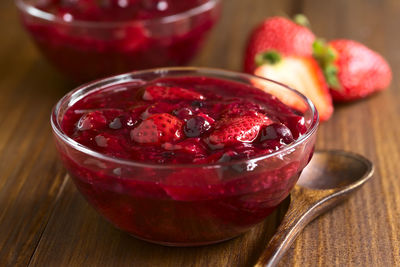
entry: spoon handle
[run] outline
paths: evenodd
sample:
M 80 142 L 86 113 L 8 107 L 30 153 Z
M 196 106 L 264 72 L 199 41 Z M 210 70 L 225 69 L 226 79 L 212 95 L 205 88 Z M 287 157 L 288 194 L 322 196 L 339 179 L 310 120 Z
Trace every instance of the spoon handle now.
M 266 266 L 269 267 L 276 266 L 277 264 L 284 254 L 290 247 L 298 235 L 304 228 L 309 223 L 330 206 L 328 195 L 332 194 L 333 190 L 312 190 L 297 186 L 291 191 L 291 201 L 287 212 L 281 224 L 267 246 L 255 265 L 255 267 L 262 267 Z

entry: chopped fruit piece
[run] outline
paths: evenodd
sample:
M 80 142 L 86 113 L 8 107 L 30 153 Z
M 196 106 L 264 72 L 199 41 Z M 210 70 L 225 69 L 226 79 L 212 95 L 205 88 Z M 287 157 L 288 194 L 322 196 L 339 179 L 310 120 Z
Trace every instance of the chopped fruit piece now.
M 131 131 L 131 137 L 135 142 L 145 144 L 161 144 L 167 142 L 171 142 L 178 141 L 182 136 L 182 122 L 177 118 L 169 114 L 165 113 L 160 113 L 162 114 L 157 114 L 150 117 L 145 120 L 139 125 Z
M 197 137 L 203 134 L 211 129 L 211 125 L 204 117 L 200 116 L 196 116 L 188 120 L 184 126 L 184 132 L 187 137 Z
M 116 130 L 121 128 L 122 126 L 122 124 L 120 118 L 116 117 L 118 118 L 115 118 L 111 123 L 110 121 L 109 126 L 111 129 L 115 129 Z
M 312 101 L 316 107 L 320 116 L 321 121 L 325 121 L 329 119 L 333 112 L 332 100 L 322 72 L 319 67 L 318 63 L 312 57 L 304 56 L 290 56 L 282 57 L 274 51 L 271 51 L 258 56 L 264 60 L 264 61 L 259 60 L 261 65 L 255 70 L 255 75 L 278 81 L 302 93 Z M 306 107 L 303 101 L 302 103 L 299 98 L 295 98 L 289 93 L 281 89 L 280 85 L 272 86 L 269 82 L 267 87 L 260 84 L 265 91 L 274 95 L 287 105 L 302 112 Z
M 390 85 L 392 77 L 392 72 L 388 63 L 382 56 L 360 43 L 350 40 L 336 40 L 332 41 L 327 44 L 320 40 L 314 43 L 314 55 L 324 72 L 327 81 L 330 87 L 333 100 L 340 102 L 350 101 L 360 99 L 379 91 L 386 89 Z
M 102 112 L 98 111 L 94 111 L 88 113 L 81 117 L 77 124 L 77 129 L 81 131 L 89 130 L 94 129 L 101 129 L 107 126 L 107 119 L 103 114 Z
M 245 55 L 244 68 L 245 72 L 253 73 L 257 66 L 255 61 L 258 54 L 271 50 L 275 50 L 286 56 L 312 56 L 312 44 L 315 40 L 315 36 L 308 28 L 301 25 L 303 23 L 296 23 L 284 17 L 272 17 L 261 23 L 252 33 L 249 39 Z M 297 16 L 297 22 L 304 21 L 304 16 Z
M 202 100 L 206 99 L 200 94 L 194 91 L 178 87 L 171 87 L 152 85 L 154 86 L 148 86 L 145 91 L 143 97 L 143 99 L 148 101 L 157 100 Z
M 100 147 L 107 147 L 107 139 L 102 135 L 97 135 L 95 138 L 95 140 L 96 144 Z
M 294 140 L 293 136 L 289 128 L 283 124 L 279 123 L 274 123 L 272 124 L 267 126 L 263 128 L 262 129 L 260 133 L 260 142 L 262 142 L 268 140 L 276 140 L 282 143 L 289 144 L 293 142 Z
M 208 140 L 211 145 L 217 147 L 223 147 L 229 145 L 240 143 L 246 143 L 253 142 L 257 137 L 262 126 L 268 125 L 273 122 L 264 115 L 260 115 L 236 117 L 232 118 L 227 118 L 217 122 L 215 126 L 215 130 L 211 133 Z
M 119 138 L 111 134 L 107 133 L 103 133 L 101 134 L 100 134 L 95 137 L 95 141 L 98 146 L 103 148 L 107 148 L 107 150 L 117 152 L 123 150 L 121 143 L 119 140 Z

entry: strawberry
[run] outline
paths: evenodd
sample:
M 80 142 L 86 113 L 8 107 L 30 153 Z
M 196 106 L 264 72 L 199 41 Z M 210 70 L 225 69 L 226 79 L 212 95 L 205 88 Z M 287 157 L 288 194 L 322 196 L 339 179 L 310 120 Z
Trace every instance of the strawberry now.
M 153 85 L 146 87 L 143 97 L 144 100 L 150 100 L 148 101 L 155 100 L 204 100 L 205 98 L 204 96 L 194 91 L 193 91 L 178 87 L 170 87 L 154 85 Z
M 328 87 L 325 81 L 324 76 L 316 60 L 310 56 L 289 56 L 283 57 L 278 53 L 274 51 L 271 51 L 258 55 L 260 66 L 254 71 L 255 75 L 267 78 L 281 82 L 286 85 L 299 91 L 309 98 L 310 98 L 316 107 L 319 113 L 321 121 L 325 121 L 329 119 L 333 111 L 332 99 L 331 98 Z M 300 111 L 305 111 L 306 106 L 301 100 L 285 90 L 282 90 L 281 86 L 275 86 L 269 83 L 267 84 L 260 84 L 265 91 L 274 95 L 284 103 L 289 106 Z
M 92 111 L 83 115 L 80 119 L 77 124 L 77 129 L 81 131 L 89 130 L 94 129 L 101 129 L 106 127 L 107 123 L 107 119 L 101 111 Z
M 302 15 L 297 15 L 295 18 L 295 22 L 283 17 L 273 17 L 264 21 L 257 27 L 253 31 L 248 41 L 245 55 L 244 66 L 244 71 L 250 73 L 254 71 L 256 67 L 255 61 L 258 54 L 271 50 L 276 50 L 286 56 L 290 55 L 305 56 L 312 56 L 312 44 L 315 40 L 315 36 L 307 27 L 303 26 L 307 24 L 307 19 Z
M 90 110 L 81 117 L 76 126 L 78 130 L 82 131 L 89 130 L 97 130 L 105 128 L 105 127 L 111 123 L 122 114 L 122 110 L 118 109 L 108 108 L 103 108 L 105 109 L 94 110 Z M 84 112 L 84 110 L 82 110 L 78 112 Z M 77 113 L 78 111 L 79 110 L 75 111 Z
M 139 143 L 146 144 L 161 144 L 167 142 L 174 142 L 180 140 L 183 135 L 182 131 L 182 127 L 183 123 L 177 118 L 167 113 L 159 113 L 151 116 L 142 122 L 137 127 L 132 130 L 130 134 L 132 140 Z
M 387 62 L 382 56 L 363 45 L 355 41 L 342 39 L 332 41 L 327 44 L 320 40 L 316 41 L 313 46 L 315 58 L 319 61 L 320 65 L 323 70 L 327 81 L 330 87 L 333 100 L 339 102 L 350 101 L 363 98 L 377 91 L 383 90 L 391 84 L 392 74 L 390 67 Z
M 256 113 L 250 115 L 239 116 L 233 117 L 226 117 L 216 122 L 215 129 L 208 138 L 208 142 L 210 146 L 218 148 L 223 147 L 226 145 L 230 145 L 242 143 L 250 143 L 256 139 L 260 131 L 261 127 L 268 125 L 272 123 L 272 121 L 264 115 Z

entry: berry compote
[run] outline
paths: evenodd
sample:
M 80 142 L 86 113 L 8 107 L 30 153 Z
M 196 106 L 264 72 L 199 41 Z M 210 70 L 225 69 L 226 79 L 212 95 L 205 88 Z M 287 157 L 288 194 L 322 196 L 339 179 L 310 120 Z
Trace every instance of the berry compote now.
M 86 81 L 101 77 L 134 70 L 149 68 L 186 64 L 199 50 L 206 36 L 215 23 L 219 15 L 219 0 L 76 0 L 16 0 L 21 11 L 23 23 L 32 36 L 42 53 L 61 71 L 77 81 Z
M 78 188 L 91 204 L 105 217 L 119 228 L 141 239 L 168 245 L 196 245 L 214 243 L 234 237 L 266 218 L 289 193 L 312 154 L 317 118 L 314 112 L 302 113 L 285 105 L 275 97 L 249 84 L 237 81 L 215 77 L 193 75 L 171 76 L 161 75 L 150 80 L 134 79 L 104 84 L 79 96 L 76 100 L 58 107 L 62 113 L 58 114 L 59 128 L 56 138 L 59 151 Z M 302 100 L 301 96 L 287 88 L 281 87 Z M 66 141 L 75 145 L 66 144 L 59 135 L 69 136 Z

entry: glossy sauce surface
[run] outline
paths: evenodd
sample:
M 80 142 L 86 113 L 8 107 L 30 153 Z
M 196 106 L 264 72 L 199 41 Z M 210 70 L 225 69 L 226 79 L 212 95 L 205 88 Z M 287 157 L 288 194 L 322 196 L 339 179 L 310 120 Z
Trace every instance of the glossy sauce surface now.
M 139 82 L 120 85 L 104 89 L 86 96 L 75 104 L 65 113 L 62 123 L 63 130 L 77 142 L 94 150 L 113 157 L 159 164 L 180 163 L 211 163 L 247 159 L 273 152 L 291 143 L 306 131 L 303 117 L 297 114 L 274 97 L 256 88 L 236 82 L 202 77 L 181 77 L 179 78 L 161 78 L 146 84 Z

